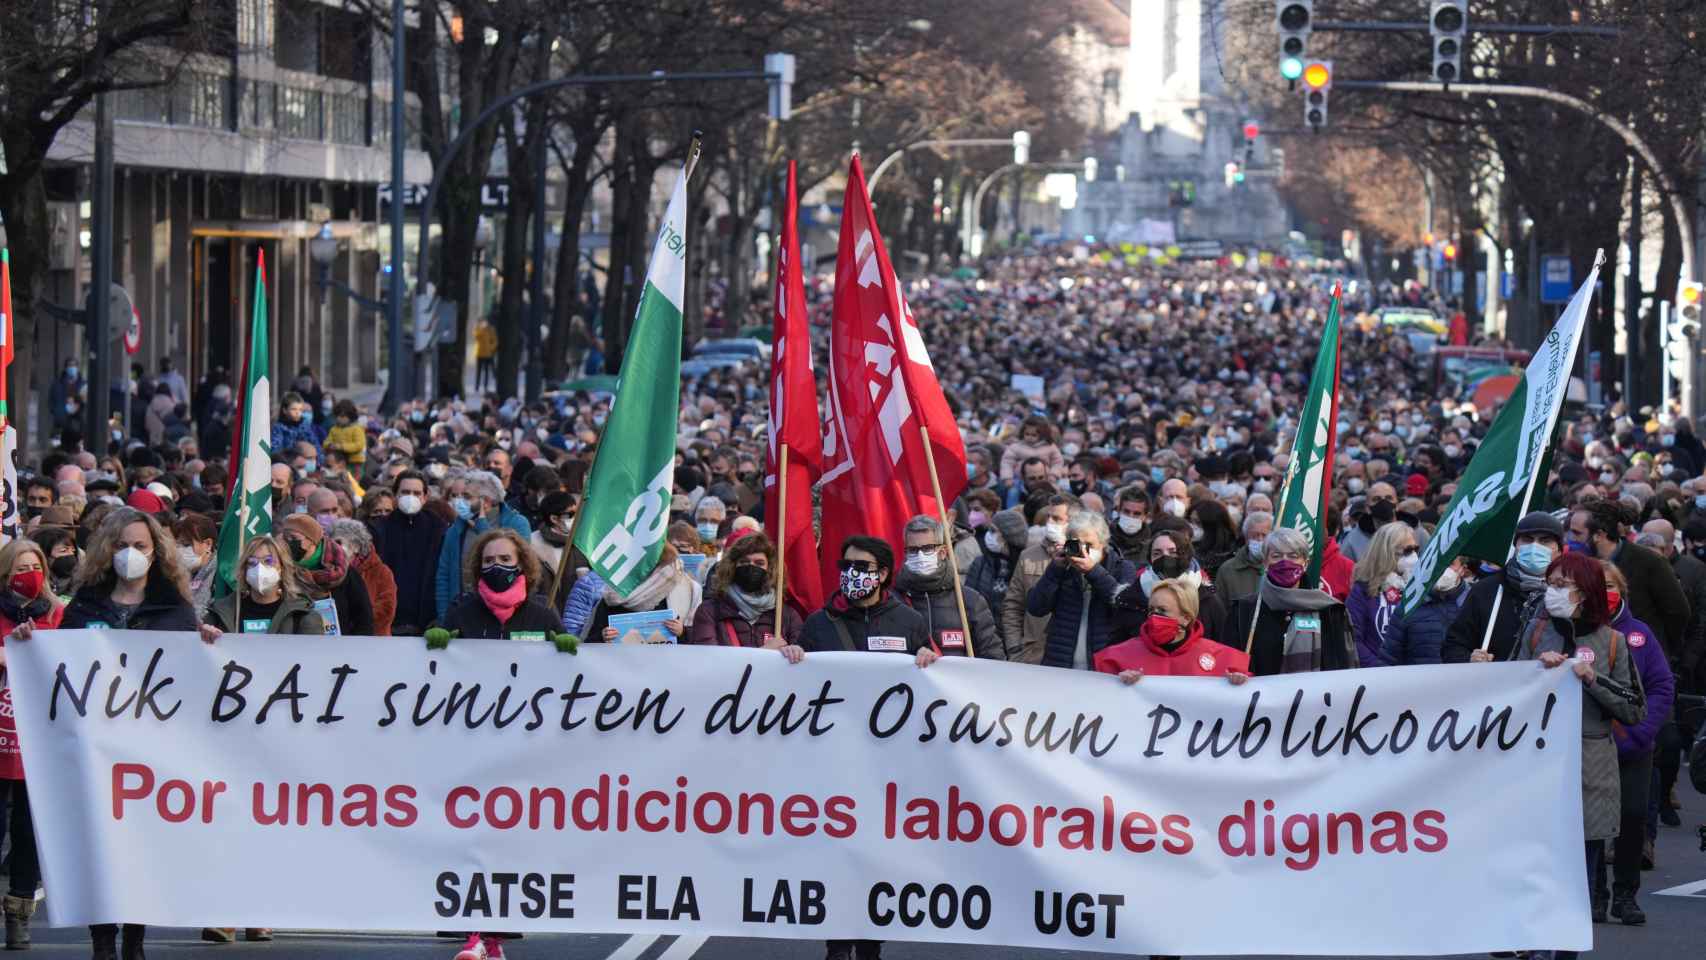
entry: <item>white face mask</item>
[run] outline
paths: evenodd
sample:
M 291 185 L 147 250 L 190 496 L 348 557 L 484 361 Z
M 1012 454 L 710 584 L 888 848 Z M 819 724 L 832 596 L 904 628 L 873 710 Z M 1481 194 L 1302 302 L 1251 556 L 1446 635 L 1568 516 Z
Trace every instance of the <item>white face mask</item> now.
M 1362 493 L 1366 482 L 1361 477 L 1351 477 L 1346 480 L 1346 487 L 1349 492 L 1354 495 Z
M 132 581 L 140 579 L 147 574 L 151 564 L 151 556 L 131 547 L 126 547 L 113 555 L 112 565 L 115 572 L 121 580 Z
M 1274 489 L 1274 485 L 1273 481 L 1264 478 L 1258 479 L 1254 482 L 1253 487 L 1254 491 L 1265 494 L 1271 494 Z
M 1555 617 L 1564 618 L 1571 618 L 1576 614 L 1579 604 L 1571 598 L 1571 588 L 1565 587 L 1548 586 L 1545 591 L 1544 604 L 1549 614 Z
M 423 506 L 422 499 L 416 494 L 404 494 L 397 498 L 396 504 L 399 511 L 406 515 L 413 515 L 419 512 Z
M 1436 593 L 1447 594 L 1455 590 L 1461 584 L 1461 577 L 1456 567 L 1448 567 L 1439 575 L 1434 588 Z
M 193 571 L 199 567 L 200 561 L 199 556 L 193 547 L 187 546 L 179 547 L 179 554 L 180 562 L 185 568 Z
M 1131 516 L 1121 514 L 1117 521 L 1120 530 L 1127 535 L 1134 535 L 1140 532 L 1144 525 L 1144 518 Z
M 1044 538 L 1057 543 L 1064 543 L 1066 535 L 1066 524 L 1063 522 L 1050 522 L 1045 525 L 1044 530 Z
M 908 571 L 921 576 L 931 576 L 937 573 L 940 568 L 941 558 L 937 551 L 923 554 L 907 554 L 905 561 L 905 566 Z
M 245 575 L 246 581 L 256 594 L 268 594 L 280 583 L 281 575 L 277 567 L 264 564 L 255 564 L 248 568 Z
M 1265 538 L 1252 538 L 1247 543 L 1247 547 L 1249 555 L 1255 561 L 1260 562 L 1265 544 Z
M 984 545 L 991 552 L 997 554 L 1006 554 L 1006 544 L 997 530 L 988 530 L 984 535 Z
M 1398 573 L 1407 579 L 1416 567 L 1419 557 L 1417 554 L 1413 553 L 1399 557 L 1397 568 Z
M 1187 511 L 1188 507 L 1187 501 L 1182 498 L 1169 498 L 1163 502 L 1163 510 L 1172 517 L 1183 517 Z

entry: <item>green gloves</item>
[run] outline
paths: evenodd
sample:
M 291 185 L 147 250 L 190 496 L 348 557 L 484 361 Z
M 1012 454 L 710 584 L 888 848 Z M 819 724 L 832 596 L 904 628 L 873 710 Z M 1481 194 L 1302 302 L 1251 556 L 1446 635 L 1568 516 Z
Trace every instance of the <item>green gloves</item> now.
M 438 627 L 428 628 L 424 635 L 426 646 L 429 650 L 444 650 L 450 641 L 459 635 L 459 631 L 451 631 Z
M 548 637 L 560 653 L 566 653 L 572 655 L 578 655 L 579 637 L 571 633 L 562 633 L 548 630 Z

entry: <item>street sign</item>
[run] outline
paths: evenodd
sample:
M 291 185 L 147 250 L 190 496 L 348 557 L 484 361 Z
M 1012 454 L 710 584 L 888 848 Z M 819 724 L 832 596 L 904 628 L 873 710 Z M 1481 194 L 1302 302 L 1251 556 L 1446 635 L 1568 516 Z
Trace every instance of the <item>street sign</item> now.
M 1558 255 L 1548 255 L 1541 258 L 1540 302 L 1547 304 L 1563 304 L 1568 302 L 1574 291 L 1572 266 L 1569 257 Z
M 1515 282 L 1514 273 L 1507 271 L 1501 272 L 1500 289 L 1500 296 L 1505 299 L 1510 299 L 1514 297 L 1515 293 Z

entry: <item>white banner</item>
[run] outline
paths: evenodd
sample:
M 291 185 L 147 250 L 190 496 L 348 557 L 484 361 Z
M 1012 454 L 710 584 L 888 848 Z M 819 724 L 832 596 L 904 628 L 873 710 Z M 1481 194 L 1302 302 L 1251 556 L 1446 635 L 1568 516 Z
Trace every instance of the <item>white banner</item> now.
M 605 932 L 965 942 L 1141 954 L 1443 954 L 1592 945 L 1582 855 L 1579 757 L 1580 687 L 1569 671 L 1527 663 L 1393 668 L 1270 678 L 1235 687 L 1219 680 L 1153 677 L 1128 688 L 1109 676 L 952 658 L 919 671 L 907 657 L 816 653 L 794 667 L 772 652 L 727 648 L 599 646 L 570 657 L 545 644 L 462 640 L 435 654 L 410 639 L 230 636 L 209 647 L 192 635 L 48 630 L 7 648 L 52 921 L 318 928 Z

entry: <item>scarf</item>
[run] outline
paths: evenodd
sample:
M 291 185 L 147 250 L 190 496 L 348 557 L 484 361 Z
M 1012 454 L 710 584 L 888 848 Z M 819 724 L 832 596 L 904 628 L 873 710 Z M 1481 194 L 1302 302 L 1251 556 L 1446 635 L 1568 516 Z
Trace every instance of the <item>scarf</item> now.
M 1266 579 L 1261 586 L 1260 598 L 1263 606 L 1289 615 L 1282 646 L 1282 673 L 1317 672 L 1322 666 L 1322 635 L 1320 611 L 1340 604 L 1337 600 L 1319 588 L 1281 587 Z M 1298 617 L 1298 613 L 1315 613 L 1314 617 Z
M 480 597 L 501 624 L 506 624 L 525 601 L 527 596 L 526 577 L 519 577 L 504 591 L 496 591 L 486 584 L 483 579 L 478 582 L 477 589 Z
M 731 584 L 723 594 L 737 609 L 742 619 L 750 624 L 756 622 L 762 616 L 773 610 L 775 605 L 775 596 L 773 592 L 763 592 L 757 595 L 748 593 L 737 586 Z
M 634 611 L 648 611 L 656 609 L 657 605 L 672 593 L 678 587 L 678 580 L 686 579 L 683 566 L 678 559 L 669 564 L 661 564 L 626 596 L 620 594 L 612 587 L 607 585 L 604 592 L 604 600 L 607 605 Z
M 42 592 L 35 599 L 26 600 L 8 589 L 0 592 L 0 615 L 14 624 L 20 624 L 30 619 L 44 617 L 52 610 L 51 604 L 47 596 L 48 587 L 44 581 Z
M 349 569 L 349 556 L 336 540 L 328 538 L 322 540 L 318 550 L 319 558 L 317 566 L 309 568 L 305 562 L 299 566 L 300 572 L 313 591 L 323 594 L 328 593 L 342 584 L 346 577 Z

